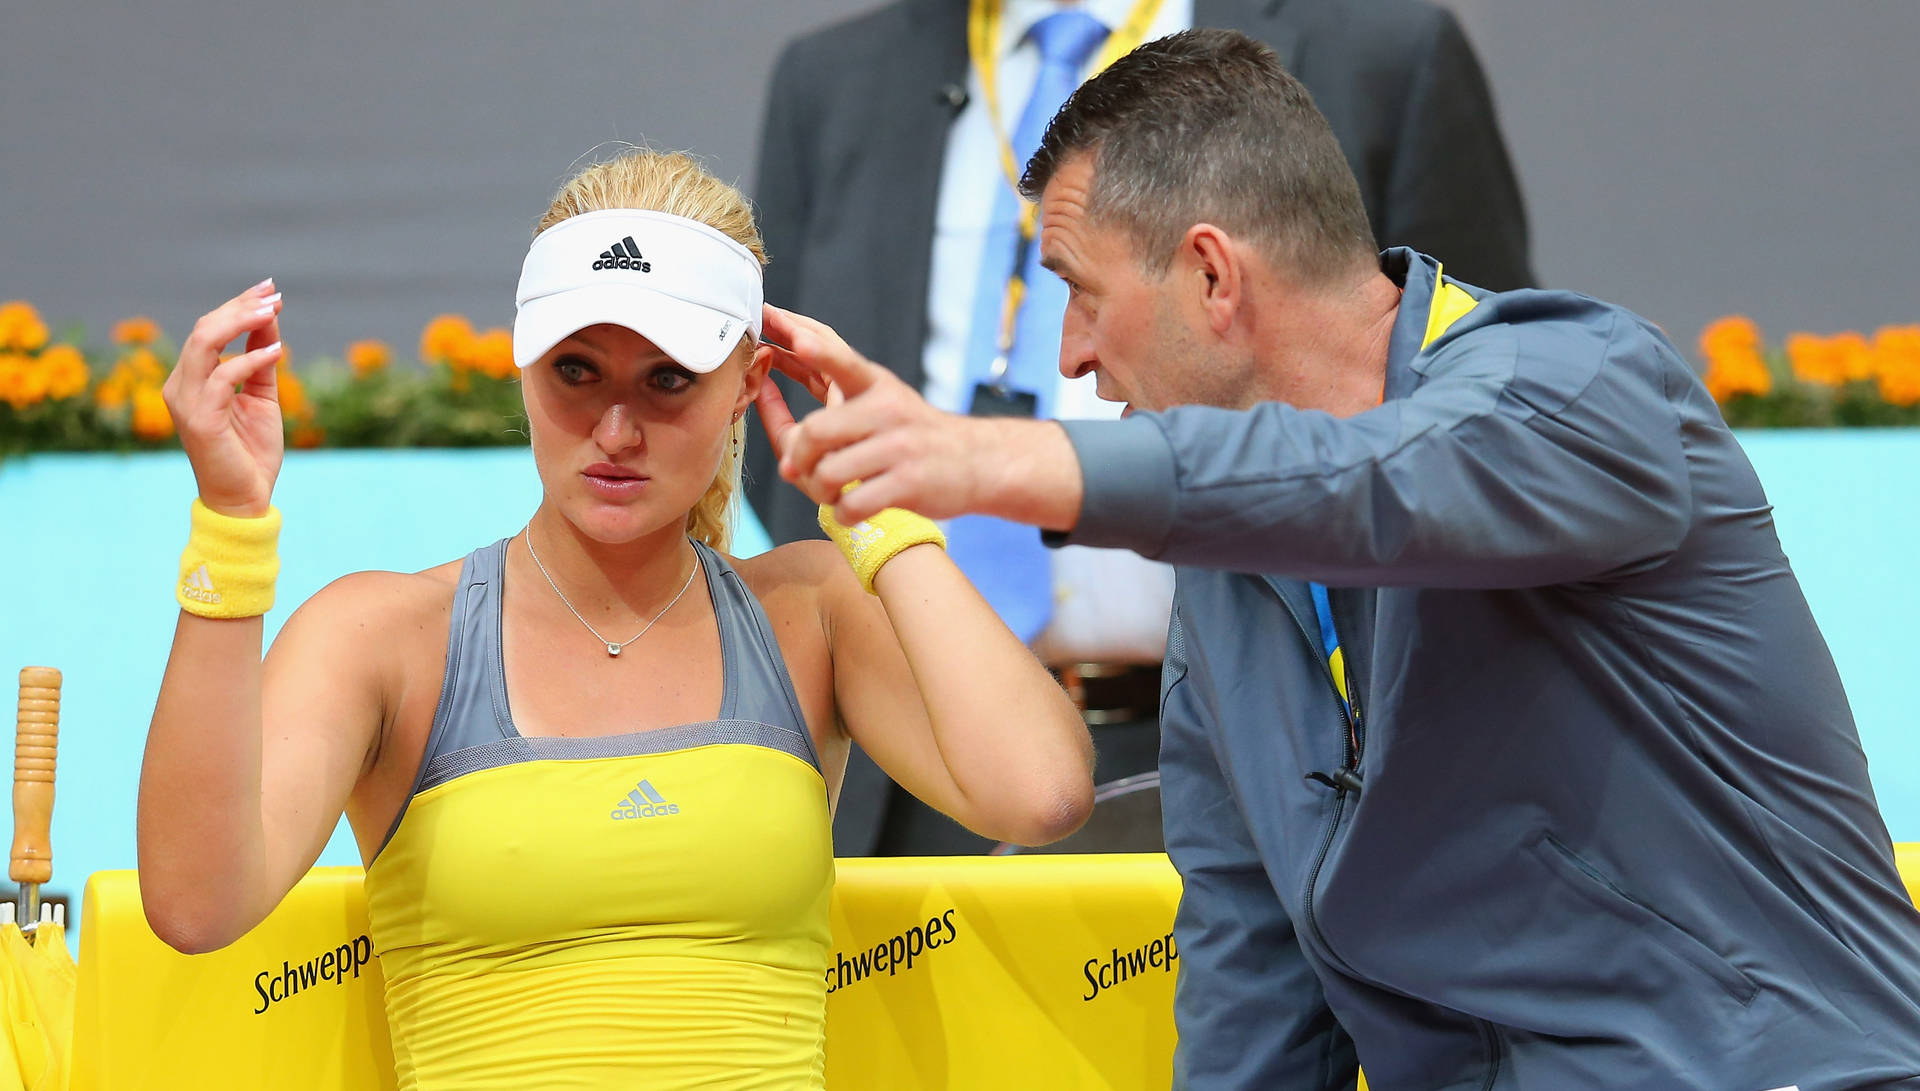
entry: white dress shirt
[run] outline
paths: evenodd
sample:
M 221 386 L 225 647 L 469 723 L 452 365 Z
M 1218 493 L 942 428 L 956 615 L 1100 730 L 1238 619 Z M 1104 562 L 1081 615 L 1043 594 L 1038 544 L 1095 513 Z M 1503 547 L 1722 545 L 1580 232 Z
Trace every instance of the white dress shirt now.
M 1001 166 L 999 137 L 990 121 L 978 71 L 970 69 L 967 101 L 949 131 L 937 202 L 928 298 L 930 329 L 924 352 L 925 395 L 933 406 L 965 412 L 970 393 L 966 360 L 984 249 L 995 205 L 1008 182 Z M 1070 546 L 1053 552 L 1054 615 L 1034 645 L 1041 657 L 1054 666 L 1082 662 L 1157 662 L 1162 658 L 1174 580 L 1172 569 L 1129 552 Z M 1031 27 L 1050 13 L 1077 6 L 1116 32 L 1131 12 L 1136 0 L 1005 0 L 996 75 L 1002 131 L 1012 133 L 1039 74 L 1039 49 L 1026 38 Z M 1090 376 L 1075 380 L 1057 379 L 1056 416 L 1065 419 L 1117 419 L 1122 406 L 1098 399 Z M 1193 0 L 1163 0 L 1145 35 L 1147 41 L 1189 28 Z M 1105 51 L 1101 46 L 1089 66 Z

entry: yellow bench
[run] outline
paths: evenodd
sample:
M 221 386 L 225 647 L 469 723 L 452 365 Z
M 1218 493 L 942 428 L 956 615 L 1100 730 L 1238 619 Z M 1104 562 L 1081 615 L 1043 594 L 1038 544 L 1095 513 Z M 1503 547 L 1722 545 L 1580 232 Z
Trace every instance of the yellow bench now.
M 828 1086 L 897 1091 L 1018 1087 L 1143 1089 L 1168 1086 L 1174 1038 L 1170 1007 L 1178 952 L 1169 943 L 1179 881 L 1163 855 L 841 860 L 831 911 L 833 946 L 828 977 Z M 141 1091 L 189 1087 L 271 1087 L 291 1091 L 394 1086 L 377 962 L 372 961 L 359 868 L 316 868 L 261 926 L 221 953 L 188 957 L 169 950 L 146 928 L 133 872 L 99 872 L 86 884 L 72 1091 Z M 1920 843 L 1895 847 L 1910 894 L 1920 905 Z
M 160 942 L 145 921 L 134 871 L 99 872 L 90 877 L 84 895 L 70 1091 L 157 1091 L 190 1087 L 320 1089 L 392 1088 L 395 1084 L 378 963 L 359 959 L 355 949 L 370 950 L 360 867 L 314 868 L 264 922 L 229 948 L 203 956 L 183 956 Z M 344 947 L 347 974 L 339 972 Z
M 1174 1037 L 1170 1015 L 1176 954 L 1169 940 L 1180 885 L 1161 854 L 840 860 L 831 911 L 833 942 L 828 981 L 828 1083 L 834 1088 L 1145 1088 L 1168 1085 Z M 394 1087 L 378 965 L 372 958 L 359 868 L 319 868 L 310 873 L 264 923 L 226 950 L 202 956 L 183 956 L 162 944 L 146 926 L 133 871 L 99 872 L 86 884 L 72 1091 L 170 1091 L 182 1087 L 270 1087 L 285 1090 Z

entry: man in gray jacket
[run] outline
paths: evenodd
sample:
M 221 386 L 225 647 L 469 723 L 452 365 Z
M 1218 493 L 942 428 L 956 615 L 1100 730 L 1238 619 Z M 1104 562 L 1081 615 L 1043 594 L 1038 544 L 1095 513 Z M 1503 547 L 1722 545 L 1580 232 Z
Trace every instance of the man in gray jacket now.
M 1071 285 L 1060 366 L 1139 411 L 1118 422 L 1040 422 L 943 415 L 813 321 L 772 311 L 768 353 L 818 392 L 834 381 L 844 398 L 795 425 L 771 395 L 762 403 L 786 475 L 851 525 L 887 505 L 941 517 L 980 511 L 1048 528 L 1050 540 L 1129 548 L 1180 566 L 1163 688 L 1163 799 L 1169 851 L 1182 876 L 1176 1087 L 1324 1091 L 1352 1086 L 1357 1061 L 1378 1091 L 1484 1088 L 1745 1091 L 1920 1088 L 1920 917 L 1904 895 L 1837 671 L 1778 542 L 1759 482 L 1699 381 L 1656 328 L 1625 310 L 1561 291 L 1487 293 L 1447 278 L 1439 261 L 1403 248 L 1375 256 L 1349 170 L 1312 102 L 1266 49 L 1232 32 L 1196 31 L 1145 45 L 1078 91 L 1055 119 L 1024 180 L 1041 205 L 1043 256 Z

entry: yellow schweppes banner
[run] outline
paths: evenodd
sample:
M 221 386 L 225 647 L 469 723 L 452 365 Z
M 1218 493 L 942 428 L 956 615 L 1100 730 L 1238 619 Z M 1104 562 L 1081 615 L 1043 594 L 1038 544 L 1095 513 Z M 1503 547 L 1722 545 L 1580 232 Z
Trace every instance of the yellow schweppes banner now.
M 185 956 L 164 945 L 146 925 L 135 871 L 97 872 L 87 883 L 82 919 L 71 1091 L 176 1091 L 183 1088 L 383 1089 L 395 1086 L 379 969 L 368 933 L 360 867 L 314 868 L 264 922 L 231 946 L 207 955 Z
M 1170 933 L 1180 890 L 1176 874 L 1163 855 L 945 857 L 922 860 L 841 859 L 832 914 L 834 948 L 828 963 L 828 1086 L 837 1089 L 1085 1088 L 1140 1089 L 1169 1086 L 1174 1037 L 1170 1010 L 1179 954 Z
M 1179 955 L 1170 935 L 1179 884 L 1164 855 L 841 860 L 832 907 L 833 945 L 828 967 L 828 1086 L 838 1089 L 1164 1088 L 1169 1082 L 1172 1049 L 1171 996 Z M 75 1091 L 141 1091 L 190 1087 L 271 1087 L 285 1091 L 392 1088 L 394 1070 L 358 868 L 320 868 L 310 872 L 268 920 L 234 945 L 207 955 L 184 956 L 163 945 L 146 926 L 133 871 L 97 873 L 86 888 L 75 1040 Z
M 1156 1091 L 1170 1086 L 1173 1047 L 1172 994 L 1180 953 L 1169 935 L 1180 888 L 1164 855 L 839 860 L 828 969 L 828 1085 L 836 1091 L 1003 1091 L 1020 1088 Z M 134 872 L 102 872 L 88 882 L 84 912 L 71 1087 L 76 1091 L 264 1087 L 285 1091 L 364 1091 L 395 1086 L 378 971 L 367 934 L 360 868 L 319 868 L 309 873 L 269 919 L 238 943 L 213 954 L 186 957 L 164 946 L 146 927 Z M 1898 845 L 1895 855 L 1912 894 L 1920 901 L 1920 845 Z

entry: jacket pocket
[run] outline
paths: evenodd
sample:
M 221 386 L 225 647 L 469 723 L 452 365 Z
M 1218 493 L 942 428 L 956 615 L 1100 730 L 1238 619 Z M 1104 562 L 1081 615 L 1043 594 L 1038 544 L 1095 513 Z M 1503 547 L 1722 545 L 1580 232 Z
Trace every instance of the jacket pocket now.
M 1745 1007 L 1758 995 L 1759 987 L 1750 977 L 1667 917 L 1625 892 L 1596 868 L 1544 829 L 1528 846 L 1529 851 L 1574 890 L 1601 909 L 1625 921 L 1685 963 L 1711 978 L 1738 1003 Z

